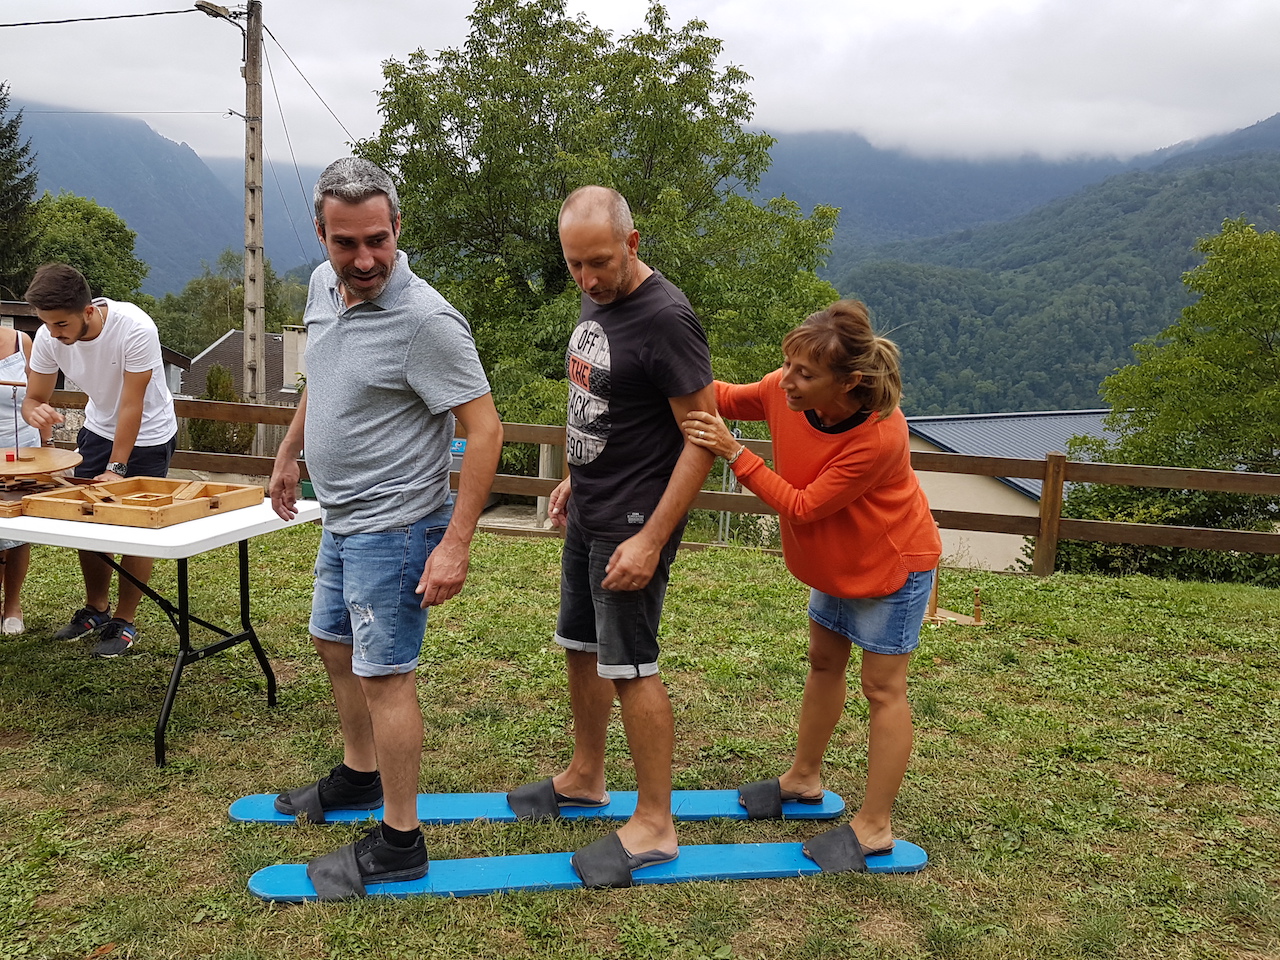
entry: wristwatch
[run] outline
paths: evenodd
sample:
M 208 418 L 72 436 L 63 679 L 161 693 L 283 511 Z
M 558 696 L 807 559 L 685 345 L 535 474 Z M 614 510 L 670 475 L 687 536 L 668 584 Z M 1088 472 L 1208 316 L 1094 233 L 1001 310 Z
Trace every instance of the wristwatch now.
M 122 462 L 110 462 L 107 466 L 107 470 L 116 474 L 122 477 L 126 476 L 127 468 L 127 464 Z

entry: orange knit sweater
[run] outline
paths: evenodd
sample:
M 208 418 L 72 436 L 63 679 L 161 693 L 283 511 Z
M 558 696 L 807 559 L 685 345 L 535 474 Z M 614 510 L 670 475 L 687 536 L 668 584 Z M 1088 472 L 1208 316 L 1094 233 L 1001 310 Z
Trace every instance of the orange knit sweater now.
M 725 419 L 767 421 L 771 433 L 777 473 L 749 450 L 743 452 L 732 467 L 741 483 L 779 513 L 784 558 L 789 569 L 799 580 L 835 597 L 862 598 L 885 596 L 901 588 L 910 572 L 930 571 L 937 565 L 941 551 L 940 537 L 925 496 L 910 465 L 909 434 L 904 416 L 899 409 L 883 420 L 875 414 L 854 429 L 831 435 L 812 428 L 804 413 L 788 410 L 780 385 L 781 371 L 774 371 L 758 383 L 738 386 L 715 381 L 717 407 Z

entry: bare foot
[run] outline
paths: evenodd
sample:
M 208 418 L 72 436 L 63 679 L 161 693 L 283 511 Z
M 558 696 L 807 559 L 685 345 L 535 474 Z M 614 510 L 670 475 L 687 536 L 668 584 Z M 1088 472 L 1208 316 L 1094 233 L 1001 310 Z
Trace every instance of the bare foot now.
M 673 855 L 678 849 L 678 842 L 673 822 L 668 821 L 664 829 L 656 829 L 633 818 L 616 831 L 623 846 L 629 854 L 640 854 L 655 850 L 659 850 Z
M 856 815 L 850 824 L 865 852 L 881 850 L 892 848 L 894 840 L 892 830 L 891 823 L 873 824 L 864 821 L 860 822 Z
M 790 800 L 799 798 L 810 799 L 821 799 L 824 793 L 820 780 L 803 780 L 789 773 L 779 776 L 780 791 L 784 800 Z
M 596 780 L 589 780 L 585 778 L 573 779 L 567 770 L 553 777 L 553 790 L 562 796 L 597 801 L 602 800 L 606 792 L 603 774 Z

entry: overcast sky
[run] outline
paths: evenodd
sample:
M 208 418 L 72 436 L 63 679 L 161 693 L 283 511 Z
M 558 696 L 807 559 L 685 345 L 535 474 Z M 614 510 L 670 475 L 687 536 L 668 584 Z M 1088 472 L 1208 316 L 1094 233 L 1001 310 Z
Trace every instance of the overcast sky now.
M 668 0 L 674 25 L 699 16 L 725 45 L 725 59 L 751 74 L 757 124 L 770 131 L 853 130 L 879 145 L 931 155 L 988 156 L 1035 153 L 1050 157 L 1108 154 L 1125 156 L 1249 125 L 1280 111 L 1279 0 L 850 0 Z M 9 80 L 13 97 L 79 109 L 136 114 L 169 139 L 188 142 L 202 156 L 240 156 L 244 125 L 224 111 L 244 108 L 240 34 L 233 25 L 192 13 L 94 23 L 0 28 L 0 80 Z M 471 4 L 458 0 L 264 0 L 264 22 L 353 137 L 368 137 L 377 131 L 376 91 L 382 87 L 381 62 L 421 48 L 431 53 L 464 41 Z M 269 75 L 264 87 L 268 155 L 277 163 L 288 159 L 281 109 L 298 162 L 319 165 L 347 152 L 347 135 L 269 37 L 265 47 L 281 102 L 278 108 Z M 185 8 L 186 0 L 0 0 L 0 24 Z M 644 0 L 568 0 L 569 9 L 622 34 L 643 26 Z

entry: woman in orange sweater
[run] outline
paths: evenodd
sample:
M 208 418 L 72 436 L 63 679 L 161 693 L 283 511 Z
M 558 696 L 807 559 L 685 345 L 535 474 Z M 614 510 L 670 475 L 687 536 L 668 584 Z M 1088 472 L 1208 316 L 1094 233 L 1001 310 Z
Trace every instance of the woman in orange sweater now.
M 741 787 L 741 800 L 752 816 L 780 816 L 782 800 L 822 802 L 821 760 L 847 700 L 846 670 L 853 643 L 861 648 L 861 689 L 870 706 L 866 795 L 852 822 L 821 836 L 835 843 L 855 841 L 864 857 L 887 853 L 893 848 L 891 813 L 912 749 L 913 729 L 906 693 L 908 660 L 916 646 L 942 547 L 937 528 L 911 465 L 907 424 L 898 407 L 901 389 L 897 346 L 873 333 L 864 304 L 842 300 L 807 319 L 783 338 L 784 365 L 753 385 L 715 383 L 718 412 L 729 419 L 767 421 L 772 438 L 776 473 L 734 437 L 720 416 L 695 411 L 681 424 L 690 441 L 724 457 L 741 483 L 779 513 L 784 558 L 791 573 L 811 587 L 809 661 L 794 761 L 781 777 Z

